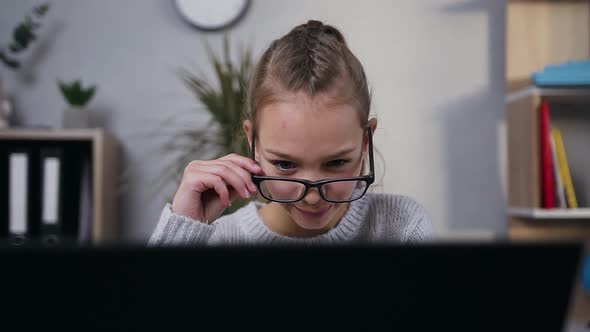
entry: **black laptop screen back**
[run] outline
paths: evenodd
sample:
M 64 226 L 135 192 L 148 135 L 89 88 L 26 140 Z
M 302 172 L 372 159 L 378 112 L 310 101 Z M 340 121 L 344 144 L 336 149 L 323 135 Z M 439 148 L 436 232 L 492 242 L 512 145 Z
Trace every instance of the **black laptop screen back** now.
M 383 247 L 249 248 L 166 248 L 6 249 L 0 252 L 2 267 L 3 302 L 10 305 L 4 316 L 24 327 L 55 330 L 81 326 L 85 328 L 139 330 L 143 328 L 170 330 L 181 328 L 197 331 L 221 330 L 318 330 L 397 331 L 404 330 L 453 331 L 561 331 L 582 249 L 577 245 L 496 245 L 444 245 Z

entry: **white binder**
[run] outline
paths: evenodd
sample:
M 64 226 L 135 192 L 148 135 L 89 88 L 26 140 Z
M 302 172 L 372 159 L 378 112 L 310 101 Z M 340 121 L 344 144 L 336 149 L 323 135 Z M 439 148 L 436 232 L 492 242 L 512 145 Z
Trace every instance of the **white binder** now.
M 19 244 L 23 242 L 26 237 L 28 229 L 28 181 L 29 157 L 27 153 L 21 152 L 14 152 L 9 154 L 9 232 L 15 244 Z

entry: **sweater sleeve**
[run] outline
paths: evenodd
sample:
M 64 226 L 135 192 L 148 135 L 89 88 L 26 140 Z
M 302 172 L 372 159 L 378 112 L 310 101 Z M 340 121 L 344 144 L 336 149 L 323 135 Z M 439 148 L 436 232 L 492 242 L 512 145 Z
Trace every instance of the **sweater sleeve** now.
M 148 242 L 148 246 L 163 246 L 170 245 L 174 246 L 195 245 L 206 245 L 209 239 L 212 235 L 216 226 L 213 224 L 206 224 L 202 222 L 194 220 L 188 217 L 176 214 L 171 211 L 171 205 L 167 203 L 161 214 L 157 225 Z

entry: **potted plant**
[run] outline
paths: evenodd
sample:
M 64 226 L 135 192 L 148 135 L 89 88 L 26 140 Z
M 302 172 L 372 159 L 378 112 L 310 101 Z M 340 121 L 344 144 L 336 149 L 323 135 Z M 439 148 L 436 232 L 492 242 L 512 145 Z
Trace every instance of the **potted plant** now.
M 158 156 L 166 155 L 171 157 L 163 167 L 164 171 L 156 180 L 148 196 L 152 197 L 169 186 L 176 188 L 181 181 L 184 169 L 189 162 L 196 159 L 215 159 L 231 153 L 235 153 L 248 156 L 249 149 L 245 135 L 240 135 L 248 81 L 252 70 L 251 55 L 250 50 L 242 49 L 236 63 L 231 61 L 229 40 L 225 35 L 223 43 L 223 55 L 219 56 L 212 51 L 209 45 L 205 44 L 215 79 L 211 82 L 203 72 L 194 73 L 184 68 L 178 71 L 178 75 L 187 88 L 193 93 L 198 102 L 197 110 L 205 109 L 210 117 L 209 121 L 198 127 L 179 128 L 166 123 L 164 127 L 172 127 L 169 137 L 159 148 Z M 244 205 L 248 201 L 238 198 L 224 213 L 230 213 Z
M 17 70 L 22 66 L 18 56 L 30 46 L 30 44 L 36 40 L 36 31 L 40 26 L 39 20 L 45 15 L 49 8 L 49 4 L 46 3 L 33 8 L 31 15 L 27 15 L 13 30 L 12 35 L 12 39 L 7 46 L 0 46 L 0 61 L 7 70 Z M 13 103 L 4 89 L 3 89 L 1 76 L 0 79 L 0 128 L 5 128 L 9 127 L 13 111 Z
M 68 84 L 60 81 L 58 83 L 60 89 L 69 106 L 63 113 L 63 128 L 86 128 L 90 126 L 90 121 L 89 112 L 86 108 L 87 104 L 94 95 L 96 90 L 95 86 L 84 89 L 79 79 Z

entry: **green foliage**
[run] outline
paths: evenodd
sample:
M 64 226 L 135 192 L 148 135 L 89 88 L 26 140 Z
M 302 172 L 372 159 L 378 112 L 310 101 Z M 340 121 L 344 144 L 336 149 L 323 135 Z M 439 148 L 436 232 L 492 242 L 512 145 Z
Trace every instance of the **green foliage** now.
M 194 74 L 185 69 L 181 69 L 179 74 L 183 81 L 211 115 L 213 120 L 219 126 L 219 157 L 232 152 L 244 155 L 249 151 L 246 141 L 235 136 L 240 129 L 242 124 L 242 113 L 245 106 L 246 88 L 251 68 L 251 57 L 249 51 L 243 51 L 237 66 L 232 63 L 230 57 L 230 47 L 227 37 L 224 37 L 223 54 L 222 58 L 213 53 L 210 47 L 206 45 L 210 61 L 215 72 L 217 87 L 211 85 L 203 75 Z
M 8 45 L 8 49 L 0 48 L 0 60 L 8 69 L 16 69 L 20 68 L 20 62 L 16 57 L 17 54 L 27 49 L 32 42 L 37 39 L 36 31 L 40 26 L 39 20 L 46 14 L 49 9 L 50 5 L 46 3 L 32 9 L 32 14 L 28 15 L 13 29 L 12 40 Z
M 180 183 L 185 166 L 194 159 L 216 159 L 231 153 L 236 153 L 242 155 L 249 155 L 249 149 L 246 138 L 238 135 L 241 130 L 242 122 L 242 115 L 245 105 L 248 82 L 252 67 L 250 50 L 241 50 L 237 63 L 232 63 L 230 45 L 226 35 L 223 41 L 223 52 L 221 56 L 214 53 L 209 45 L 205 43 L 210 63 L 215 75 L 214 81 L 209 81 L 203 73 L 194 73 L 184 68 L 179 70 L 178 75 L 187 88 L 193 93 L 199 104 L 203 106 L 211 116 L 211 120 L 202 127 L 186 129 L 177 131 L 163 147 L 165 153 L 175 152 L 176 157 L 167 168 L 168 172 L 160 178 L 159 185 L 155 186 L 156 190 L 171 182 Z M 247 202 L 238 198 L 225 213 L 231 213 Z
M 68 84 L 60 81 L 58 83 L 60 89 L 64 97 L 68 103 L 72 106 L 83 108 L 93 96 L 96 90 L 96 86 L 92 86 L 86 89 L 82 87 L 80 80 L 76 80 Z

